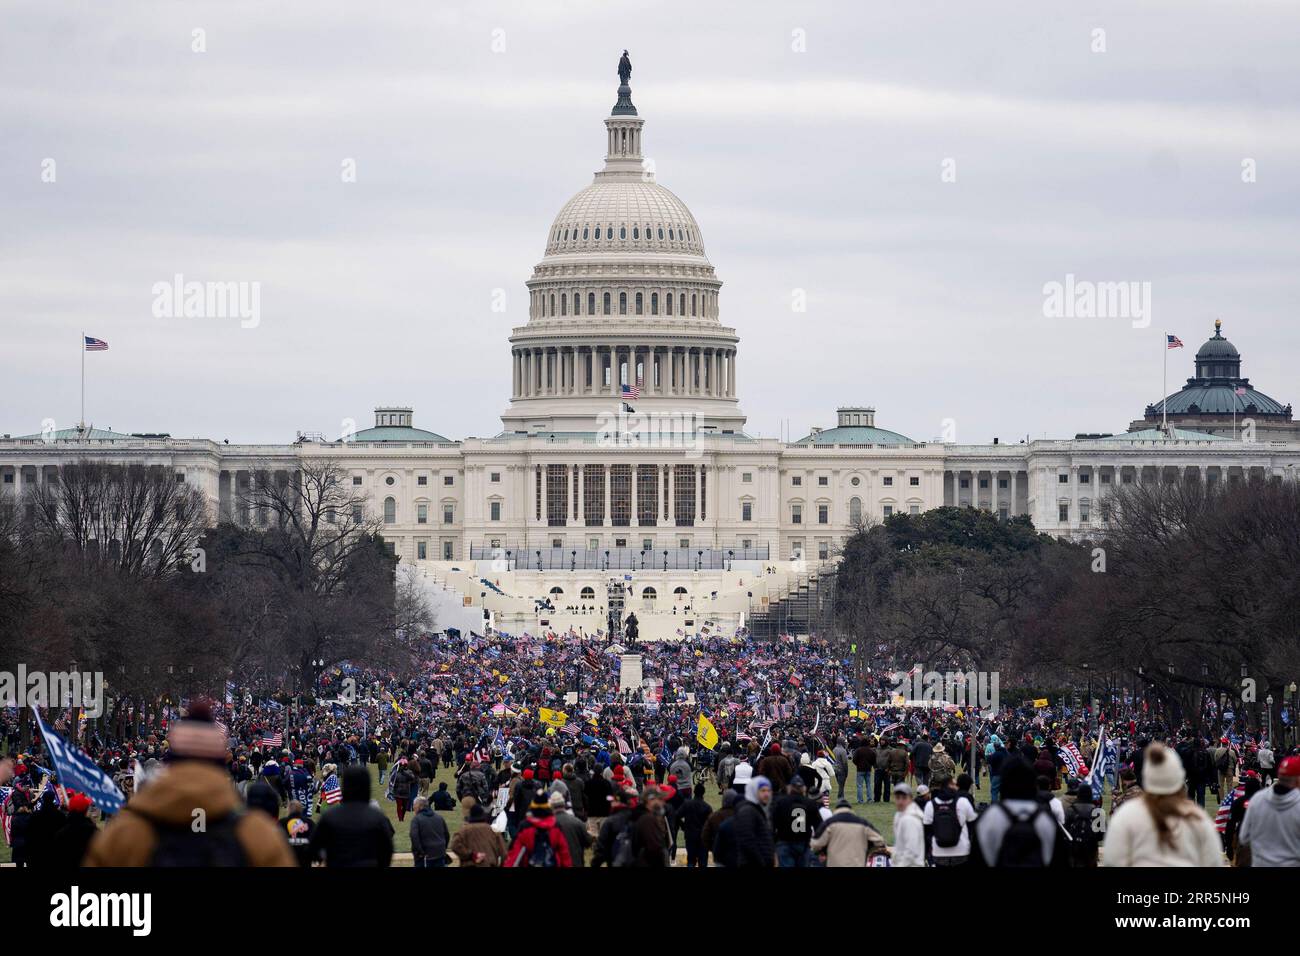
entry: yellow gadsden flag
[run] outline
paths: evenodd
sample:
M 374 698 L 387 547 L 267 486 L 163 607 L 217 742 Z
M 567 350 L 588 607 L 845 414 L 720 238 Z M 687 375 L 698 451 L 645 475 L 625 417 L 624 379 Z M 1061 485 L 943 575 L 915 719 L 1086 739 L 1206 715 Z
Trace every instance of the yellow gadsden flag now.
M 567 714 L 563 712 L 546 708 L 538 707 L 538 719 L 543 723 L 550 727 L 555 728 L 563 726 L 567 721 Z
M 698 743 L 707 749 L 714 750 L 719 742 L 719 735 L 713 723 L 701 712 L 698 717 L 697 736 Z
M 1044 708 L 1049 705 L 1049 701 L 1046 697 L 1041 699 L 1033 699 L 1033 706 L 1036 708 Z

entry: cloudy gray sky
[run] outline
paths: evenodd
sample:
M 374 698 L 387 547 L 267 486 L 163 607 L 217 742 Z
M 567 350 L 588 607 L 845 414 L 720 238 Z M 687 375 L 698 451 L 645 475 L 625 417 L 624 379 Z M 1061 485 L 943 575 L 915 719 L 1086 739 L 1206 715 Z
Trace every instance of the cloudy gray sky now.
M 1300 6 L 1282 2 L 781 2 L 628 4 L 604 0 L 117 2 L 0 2 L 0 434 L 77 421 L 80 331 L 109 341 L 111 351 L 87 356 L 88 417 L 101 427 L 245 441 L 290 441 L 298 428 L 336 435 L 344 417 L 366 423 L 375 404 L 412 403 L 418 424 L 454 437 L 495 434 L 509 393 L 509 329 L 526 321 L 525 285 L 556 211 L 600 167 L 619 51 L 631 49 L 634 93 L 659 179 L 692 207 L 723 285 L 723 321 L 739 330 L 741 401 L 756 435 L 832 424 L 836 404 L 874 403 L 879 424 L 927 440 L 954 417 L 961 442 L 1121 429 L 1160 393 L 1161 332 L 1171 330 L 1189 345 L 1170 360 L 1171 387 L 1191 373 L 1191 355 L 1220 315 L 1254 383 L 1284 402 L 1296 400 L 1300 137 Z M 152 286 L 179 273 L 192 280 L 261 282 L 261 322 L 154 317 Z M 1043 285 L 1072 274 L 1083 280 L 1151 282 L 1151 327 L 1122 318 L 1045 318 Z M 793 289 L 807 290 L 807 312 L 792 312 Z M 508 291 L 506 312 L 491 311 L 496 288 Z M 346 159 L 356 160 L 356 183 L 341 181 Z M 1245 159 L 1255 161 L 1256 182 L 1242 182 Z M 951 158 L 957 181 L 940 176 Z

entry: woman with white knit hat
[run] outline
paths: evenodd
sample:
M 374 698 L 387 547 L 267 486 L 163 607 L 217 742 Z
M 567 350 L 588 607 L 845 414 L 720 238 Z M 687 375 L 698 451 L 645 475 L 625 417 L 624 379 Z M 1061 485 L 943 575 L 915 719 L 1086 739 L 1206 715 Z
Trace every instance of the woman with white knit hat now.
M 1213 823 L 1203 809 L 1186 796 L 1186 773 L 1177 752 L 1154 742 L 1145 751 L 1141 776 L 1142 795 L 1124 804 L 1111 815 L 1104 843 L 1102 865 L 1120 867 L 1215 867 L 1226 865 L 1221 841 Z

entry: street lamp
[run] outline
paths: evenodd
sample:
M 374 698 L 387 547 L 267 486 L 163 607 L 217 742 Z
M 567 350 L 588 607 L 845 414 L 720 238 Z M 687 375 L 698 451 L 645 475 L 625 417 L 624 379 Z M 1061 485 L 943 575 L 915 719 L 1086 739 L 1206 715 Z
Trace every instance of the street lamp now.
M 1272 739 L 1272 728 L 1271 724 L 1272 720 L 1272 709 L 1274 701 L 1273 695 L 1269 694 L 1266 698 L 1266 704 L 1268 708 L 1268 719 L 1267 723 L 1268 729 L 1268 737 L 1271 742 Z

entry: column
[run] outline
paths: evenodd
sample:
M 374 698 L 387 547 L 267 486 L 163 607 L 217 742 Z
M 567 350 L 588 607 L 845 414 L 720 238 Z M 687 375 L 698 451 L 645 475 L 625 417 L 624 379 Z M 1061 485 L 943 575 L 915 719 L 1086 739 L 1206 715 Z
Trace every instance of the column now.
M 1010 498 L 1008 510 L 1008 517 L 1014 517 L 1016 514 L 1017 490 L 1017 481 L 1018 471 L 1014 467 L 1010 472 L 1009 481 L 1009 486 Z
M 618 357 L 617 345 L 609 344 L 610 358 L 609 362 L 610 372 L 610 394 L 615 397 L 619 396 Z
M 667 523 L 670 527 L 675 527 L 676 522 L 675 501 L 675 467 L 671 464 L 667 466 L 668 478 L 668 486 L 667 509 L 668 518 Z
M 606 528 L 612 526 L 611 497 L 612 472 L 609 466 L 603 465 L 602 467 L 604 475 L 604 513 L 603 524 Z
M 631 467 L 631 504 L 630 527 L 639 527 L 639 465 L 633 464 Z
M 578 506 L 575 518 L 576 523 L 580 525 L 585 525 L 585 465 L 579 464 L 577 467 L 577 475 L 576 479 L 578 492 Z

